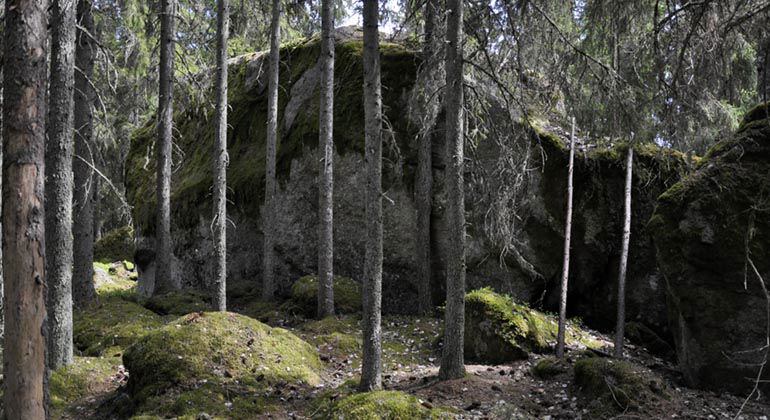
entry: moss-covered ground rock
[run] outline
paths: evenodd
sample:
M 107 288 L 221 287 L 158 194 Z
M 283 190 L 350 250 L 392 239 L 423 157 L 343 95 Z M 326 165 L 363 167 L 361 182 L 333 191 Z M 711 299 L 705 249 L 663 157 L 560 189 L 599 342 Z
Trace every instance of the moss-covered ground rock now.
M 97 394 L 104 388 L 108 388 L 121 363 L 120 357 L 82 357 L 76 356 L 72 364 L 52 372 L 49 380 L 50 402 L 54 409 L 60 409 L 67 405 L 83 398 Z
M 161 327 L 164 323 L 161 317 L 138 304 L 116 296 L 105 296 L 86 307 L 74 311 L 74 344 L 76 349 L 85 355 L 92 356 L 111 355 L 120 353 L 125 348 L 149 332 Z
M 128 225 L 114 230 L 108 233 L 98 240 L 94 245 L 94 261 L 109 263 L 117 261 L 129 261 L 133 260 L 134 248 L 134 229 Z
M 355 394 L 342 399 L 334 404 L 329 412 L 314 417 L 319 420 L 416 420 L 439 419 L 449 419 L 454 417 L 439 409 L 424 407 L 417 398 L 406 393 L 395 391 L 379 391 L 374 392 Z
M 546 357 L 541 359 L 533 366 L 531 371 L 534 376 L 543 379 L 548 379 L 559 375 L 568 372 L 570 365 L 564 360 L 553 357 Z
M 335 276 L 333 281 L 335 310 L 338 313 L 353 313 L 360 312 L 362 307 L 361 284 L 349 278 L 341 276 Z M 311 317 L 315 316 L 317 312 L 318 286 L 318 277 L 314 275 L 300 277 L 291 287 L 291 299 L 306 316 Z
M 528 357 L 530 352 L 548 352 L 556 341 L 558 323 L 555 318 L 516 302 L 512 298 L 499 294 L 488 288 L 483 288 L 468 293 L 466 297 L 466 305 L 464 346 L 466 359 L 498 364 Z M 591 345 L 590 336 L 573 325 L 569 325 L 567 332 L 567 343 L 574 345 Z
M 144 304 L 146 308 L 161 315 L 175 315 L 179 316 L 195 312 L 207 311 L 211 309 L 210 297 L 202 292 L 191 290 L 180 290 L 165 294 L 150 297 Z
M 207 312 L 186 315 L 148 334 L 129 348 L 123 356 L 124 363 L 130 374 L 128 390 L 134 401 L 141 406 L 149 403 L 150 399 L 174 390 L 179 395 L 173 400 L 178 401 L 184 393 L 187 397 L 208 400 L 213 397 L 204 394 L 222 392 L 225 399 L 227 387 L 231 387 L 234 395 L 241 395 L 234 390 L 247 385 L 249 395 L 272 384 L 287 383 L 299 385 L 316 385 L 320 383 L 321 363 L 314 348 L 286 330 L 270 327 L 250 318 L 232 313 Z
M 655 236 L 658 263 L 665 276 L 669 308 L 669 320 L 674 332 L 675 348 L 680 366 L 686 380 L 691 386 L 743 394 L 750 392 L 766 355 L 766 335 L 767 319 L 764 287 L 770 279 L 770 195 L 770 119 L 767 115 L 770 105 L 764 104 L 749 112 L 735 134 L 712 147 L 693 172 L 660 196 L 657 209 L 648 223 Z M 765 369 L 759 388 L 763 396 L 770 392 L 770 370 Z

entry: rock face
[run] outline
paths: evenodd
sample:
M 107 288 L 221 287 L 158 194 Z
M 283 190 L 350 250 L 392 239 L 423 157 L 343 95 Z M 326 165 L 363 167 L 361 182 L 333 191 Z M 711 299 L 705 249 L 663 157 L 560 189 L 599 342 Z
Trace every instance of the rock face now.
M 766 282 L 770 279 L 770 148 L 770 120 L 767 116 L 768 108 L 766 103 L 749 112 L 734 137 L 716 144 L 698 165 L 697 170 L 662 195 L 650 225 L 654 230 L 658 261 L 665 276 L 669 310 L 678 359 L 686 379 L 692 386 L 743 393 L 752 390 L 762 360 L 767 357 L 768 302 L 762 281 L 753 270 L 751 262 Z M 766 381 L 760 388 L 765 396 L 770 388 Z M 764 381 L 770 380 L 770 372 L 765 368 Z
M 502 117 L 485 119 L 487 136 L 469 141 L 466 174 L 468 288 L 487 287 L 551 309 L 555 308 L 561 267 L 565 200 L 567 149 L 560 137 L 522 123 L 512 124 L 508 109 L 491 99 L 490 109 Z M 277 160 L 278 186 L 275 222 L 282 236 L 277 241 L 277 287 L 287 297 L 294 280 L 315 272 L 317 264 L 318 85 L 317 64 L 320 49 L 317 38 L 284 46 L 281 51 L 282 68 L 279 93 L 280 139 Z M 416 209 L 413 197 L 418 125 L 410 118 L 409 101 L 420 56 L 405 46 L 382 43 L 383 104 L 387 123 L 383 163 L 384 211 L 384 249 L 383 308 L 387 312 L 411 312 L 416 306 Z M 258 53 L 233 59 L 230 68 L 230 114 L 228 186 L 230 190 L 228 241 L 228 291 L 244 289 L 239 283 L 258 289 L 261 281 L 262 235 L 260 209 L 263 203 L 267 97 L 266 54 Z M 621 237 L 624 149 L 620 147 L 592 149 L 580 148 L 575 175 L 576 198 L 570 292 L 570 316 L 582 316 L 590 325 L 610 329 L 614 324 L 614 288 Z M 343 28 L 336 34 L 334 138 L 335 273 L 358 280 L 362 278 L 364 254 L 364 169 L 363 165 L 362 44 L 357 31 Z M 176 275 L 182 287 L 207 288 L 212 269 L 210 152 L 213 144 L 213 110 L 202 105 L 181 108 L 175 116 L 178 149 L 172 182 L 172 213 Z M 653 211 L 654 198 L 678 180 L 680 172 L 686 165 L 682 156 L 651 147 L 637 149 L 633 234 L 628 283 L 628 317 L 667 335 L 665 295 L 649 236 L 639 233 Z M 135 133 L 128 157 L 126 183 L 128 200 L 133 204 L 139 245 L 152 248 L 154 227 L 154 127 L 151 123 Z M 433 139 L 434 186 L 432 224 L 432 249 L 435 301 L 442 302 L 447 237 L 444 222 L 444 162 L 443 131 L 439 120 Z M 139 283 L 152 281 L 149 275 Z

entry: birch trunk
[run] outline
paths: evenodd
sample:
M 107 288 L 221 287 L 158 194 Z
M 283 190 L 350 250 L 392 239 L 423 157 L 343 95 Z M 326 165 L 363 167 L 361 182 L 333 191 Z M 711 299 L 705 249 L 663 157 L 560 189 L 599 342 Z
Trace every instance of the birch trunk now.
M 319 174 L 319 191 L 318 276 L 319 280 L 318 305 L 318 318 L 334 315 L 333 264 L 333 135 L 334 39 L 333 35 L 334 25 L 332 0 L 322 0 L 322 21 L 321 66 L 322 74 L 321 78 L 319 132 L 319 148 L 321 164 Z
M 48 331 L 48 365 L 52 370 L 71 364 L 73 360 L 72 281 L 73 265 L 72 206 L 73 189 L 72 184 L 74 81 L 75 35 L 75 0 L 54 0 L 52 7 L 52 19 L 51 60 L 48 132 L 45 151 L 45 190 L 46 210 L 45 217 Z
M 618 278 L 617 316 L 616 331 L 614 347 L 614 356 L 617 358 L 623 358 L 623 349 L 625 318 L 625 292 L 627 265 L 629 251 L 631 224 L 631 205 L 633 158 L 633 144 L 630 144 L 627 154 L 625 188 L 624 222 L 623 233 L 621 255 Z
M 275 254 L 274 201 L 276 186 L 276 153 L 278 121 L 278 97 L 280 49 L 280 20 L 281 12 L 280 0 L 273 0 L 272 8 L 271 39 L 268 96 L 268 112 L 266 158 L 266 178 L 265 203 L 263 215 L 264 245 L 263 300 L 270 301 L 274 299 L 275 289 L 275 279 L 274 268 Z
M 73 302 L 75 307 L 82 307 L 94 300 L 96 296 L 93 280 L 93 256 L 94 236 L 93 227 L 94 211 L 93 204 L 94 172 L 91 165 L 95 162 L 94 156 L 93 127 L 93 108 L 95 93 L 90 82 L 93 72 L 95 49 L 90 34 L 94 33 L 94 25 L 91 0 L 79 0 L 77 6 L 77 22 L 83 29 L 76 29 L 76 63 L 74 103 L 74 113 L 75 139 L 73 165 L 73 211 L 75 215 L 73 226 L 73 255 L 74 263 L 72 285 Z
M 46 341 L 44 334 L 44 323 L 46 319 L 44 197 L 44 166 L 47 57 L 48 1 L 10 0 L 5 2 L 3 139 L 5 155 L 3 165 L 3 254 L 5 273 L 5 288 L 4 387 L 4 410 L 6 419 L 42 420 L 47 417 L 44 403 L 46 367 L 45 361 Z
M 383 244 L 382 198 L 382 140 L 381 136 L 382 120 L 381 76 L 379 49 L 379 12 L 377 0 L 364 0 L 363 20 L 364 28 L 364 49 L 363 53 L 364 77 L 365 149 L 366 183 L 365 209 L 366 231 L 366 244 L 364 268 L 363 301 L 363 352 L 361 380 L 358 390 L 365 392 L 381 389 L 382 383 L 382 364 L 381 311 Z
M 214 206 L 214 272 L 213 309 L 219 311 L 226 311 L 226 290 L 227 268 L 226 234 L 227 222 L 226 194 L 227 184 L 226 174 L 228 157 L 227 152 L 228 106 L 228 63 L 229 7 L 229 0 L 217 0 L 217 46 L 216 101 L 217 125 L 215 149 L 214 186 L 213 190 Z
M 447 7 L 446 86 L 446 126 L 447 160 L 446 184 L 448 189 L 448 221 L 449 243 L 448 264 L 446 285 L 447 289 L 444 342 L 439 377 L 443 380 L 458 378 L 465 376 L 464 357 L 465 280 L 465 226 L 464 203 L 464 181 L 463 177 L 464 165 L 463 94 L 463 53 L 462 49 L 463 29 L 463 0 L 447 0 Z
M 170 189 L 172 160 L 173 96 L 174 23 L 175 0 L 161 0 L 161 27 L 159 77 L 158 133 L 157 154 L 157 197 L 158 209 L 156 225 L 156 267 L 154 295 L 162 294 L 170 291 L 174 288 L 172 280 L 172 257 L 170 199 Z
M 567 299 L 571 242 L 571 235 L 573 204 L 573 175 L 574 163 L 575 141 L 575 120 L 573 116 L 570 139 L 570 147 L 567 186 L 567 205 L 565 227 L 565 234 L 563 264 L 561 283 L 560 306 L 558 332 L 556 354 L 558 358 L 563 358 L 565 350 L 566 322 Z

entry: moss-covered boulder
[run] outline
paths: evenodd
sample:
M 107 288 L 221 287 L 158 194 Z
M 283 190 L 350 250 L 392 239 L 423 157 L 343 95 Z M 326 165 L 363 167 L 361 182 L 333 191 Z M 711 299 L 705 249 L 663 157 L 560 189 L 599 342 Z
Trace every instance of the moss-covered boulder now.
M 53 371 L 49 379 L 50 403 L 54 409 L 60 409 L 69 404 L 86 397 L 92 396 L 110 388 L 112 381 L 121 382 L 124 372 L 120 372 L 121 359 L 116 357 L 76 357 L 71 365 Z
M 141 409 L 159 405 L 161 401 L 178 401 L 182 398 L 212 399 L 233 402 L 226 399 L 228 390 L 234 395 L 255 394 L 272 384 L 316 385 L 320 383 L 321 363 L 314 348 L 286 330 L 270 327 L 253 319 L 233 313 L 208 312 L 203 314 L 196 313 L 181 317 L 162 328 L 151 332 L 129 348 L 123 356 L 124 364 L 130 373 L 127 389 L 135 404 Z M 258 403 L 254 400 L 242 400 L 243 404 Z M 168 398 L 168 392 L 173 392 L 173 398 Z M 224 409 L 227 405 L 223 403 L 220 408 Z M 154 396 L 161 399 L 153 401 Z
M 470 360 L 498 364 L 528 357 L 530 352 L 549 352 L 556 341 L 559 322 L 553 316 L 545 314 L 515 301 L 508 296 L 499 294 L 488 288 L 483 288 L 471 292 L 466 295 L 465 329 L 464 340 L 465 357 Z M 574 345 L 593 345 L 589 335 L 574 325 L 569 325 L 567 331 L 567 343 Z
M 399 391 L 379 391 L 352 395 L 342 399 L 332 405 L 331 409 L 313 418 L 319 420 L 417 420 L 440 419 L 450 419 L 454 417 L 446 411 L 424 405 L 414 396 Z
M 73 337 L 76 350 L 87 356 L 112 356 L 122 353 L 123 349 L 132 344 L 147 333 L 164 325 L 162 318 L 155 313 L 134 302 L 129 301 L 117 296 L 103 296 L 96 302 L 86 307 L 74 310 L 74 328 Z
M 175 315 L 179 316 L 195 312 L 207 311 L 211 309 L 211 301 L 210 296 L 198 291 L 192 290 L 181 290 L 151 297 L 143 304 L 146 308 L 161 315 Z
M 533 376 L 542 379 L 549 379 L 562 374 L 568 372 L 570 367 L 566 360 L 553 357 L 546 357 L 541 359 L 532 367 L 531 372 Z
M 114 230 L 108 233 L 98 240 L 94 245 L 94 261 L 105 263 L 109 263 L 117 261 L 131 261 L 133 257 L 135 245 L 134 230 L 132 226 L 126 226 Z
M 744 393 L 751 391 L 766 353 L 767 302 L 763 288 L 770 279 L 770 195 L 770 107 L 765 103 L 749 112 L 734 136 L 718 143 L 708 152 L 695 171 L 659 197 L 658 206 L 649 224 L 655 235 L 658 262 L 665 276 L 670 316 L 680 368 L 690 386 Z M 770 370 L 766 369 L 760 387 L 764 396 L 770 392 Z
M 341 276 L 335 276 L 333 281 L 335 312 L 340 313 L 356 313 L 361 311 L 362 305 L 361 284 L 351 279 Z M 296 304 L 296 308 L 308 317 L 312 317 L 317 314 L 318 284 L 318 277 L 315 275 L 308 275 L 300 278 L 291 286 L 291 300 Z
M 608 417 L 617 413 L 641 408 L 663 398 L 669 398 L 668 390 L 663 380 L 652 372 L 631 362 L 597 357 L 578 360 L 574 366 L 574 385 L 592 412 L 593 417 Z

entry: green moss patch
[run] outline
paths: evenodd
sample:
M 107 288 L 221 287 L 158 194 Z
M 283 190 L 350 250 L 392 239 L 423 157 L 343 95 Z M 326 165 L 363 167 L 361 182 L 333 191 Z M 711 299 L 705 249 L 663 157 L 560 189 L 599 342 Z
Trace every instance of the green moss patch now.
M 575 374 L 574 383 L 584 400 L 588 402 L 590 408 L 598 415 L 598 411 L 607 412 L 637 409 L 662 398 L 668 399 L 668 391 L 662 379 L 646 369 L 629 362 L 605 358 L 594 357 L 578 360 L 574 367 Z
M 566 361 L 553 357 L 547 357 L 540 360 L 533 366 L 531 371 L 534 376 L 541 379 L 549 379 L 569 371 L 569 366 Z
M 134 227 L 126 226 L 114 230 L 108 233 L 97 241 L 94 245 L 94 260 L 99 262 L 108 263 L 119 261 L 129 261 L 133 260 L 134 246 Z
M 149 402 L 148 398 L 163 394 L 173 388 L 180 390 L 196 389 L 203 384 L 247 384 L 255 388 L 265 388 L 268 384 L 285 383 L 316 385 L 320 383 L 321 363 L 315 350 L 310 345 L 286 330 L 270 327 L 248 317 L 232 313 L 211 312 L 199 314 L 195 313 L 179 318 L 160 329 L 151 332 L 129 348 L 123 358 L 125 366 L 131 373 L 128 384 L 128 390 L 134 401 L 141 405 Z
M 118 372 L 118 367 L 121 363 L 120 359 L 115 357 L 100 358 L 96 357 L 80 357 L 76 356 L 72 365 L 58 369 L 51 374 L 49 381 L 50 401 L 53 407 L 58 409 L 78 400 L 98 393 L 109 387 L 114 375 Z
M 512 298 L 496 293 L 490 287 L 469 292 L 466 297 L 465 337 L 465 354 L 467 359 L 497 364 L 519 359 L 527 358 L 530 352 L 548 352 L 555 343 L 558 330 L 558 321 L 554 316 L 543 313 L 516 302 Z M 567 343 L 571 345 L 584 346 L 597 345 L 588 334 L 572 322 L 567 329 Z
M 352 395 L 338 401 L 326 412 L 314 417 L 319 420 L 414 420 L 437 419 L 447 419 L 452 418 L 447 411 L 435 408 L 427 408 L 414 396 L 402 392 L 392 391 L 379 391 Z
M 119 353 L 124 349 L 152 330 L 160 328 L 164 323 L 161 317 L 137 304 L 118 297 L 102 297 L 96 302 L 83 309 L 79 309 L 74 312 L 74 344 L 77 350 L 88 356 L 113 355 Z
M 335 311 L 342 314 L 360 312 L 362 307 L 361 285 L 357 282 L 351 279 L 341 276 L 335 276 L 333 280 Z M 318 277 L 314 275 L 309 275 L 300 278 L 292 285 L 291 292 L 291 299 L 305 316 L 312 317 L 316 315 L 317 311 L 318 287 Z
M 180 316 L 195 312 L 207 311 L 211 309 L 210 297 L 201 292 L 193 290 L 180 290 L 165 294 L 151 297 L 143 304 L 146 308 L 160 315 L 175 315 Z

